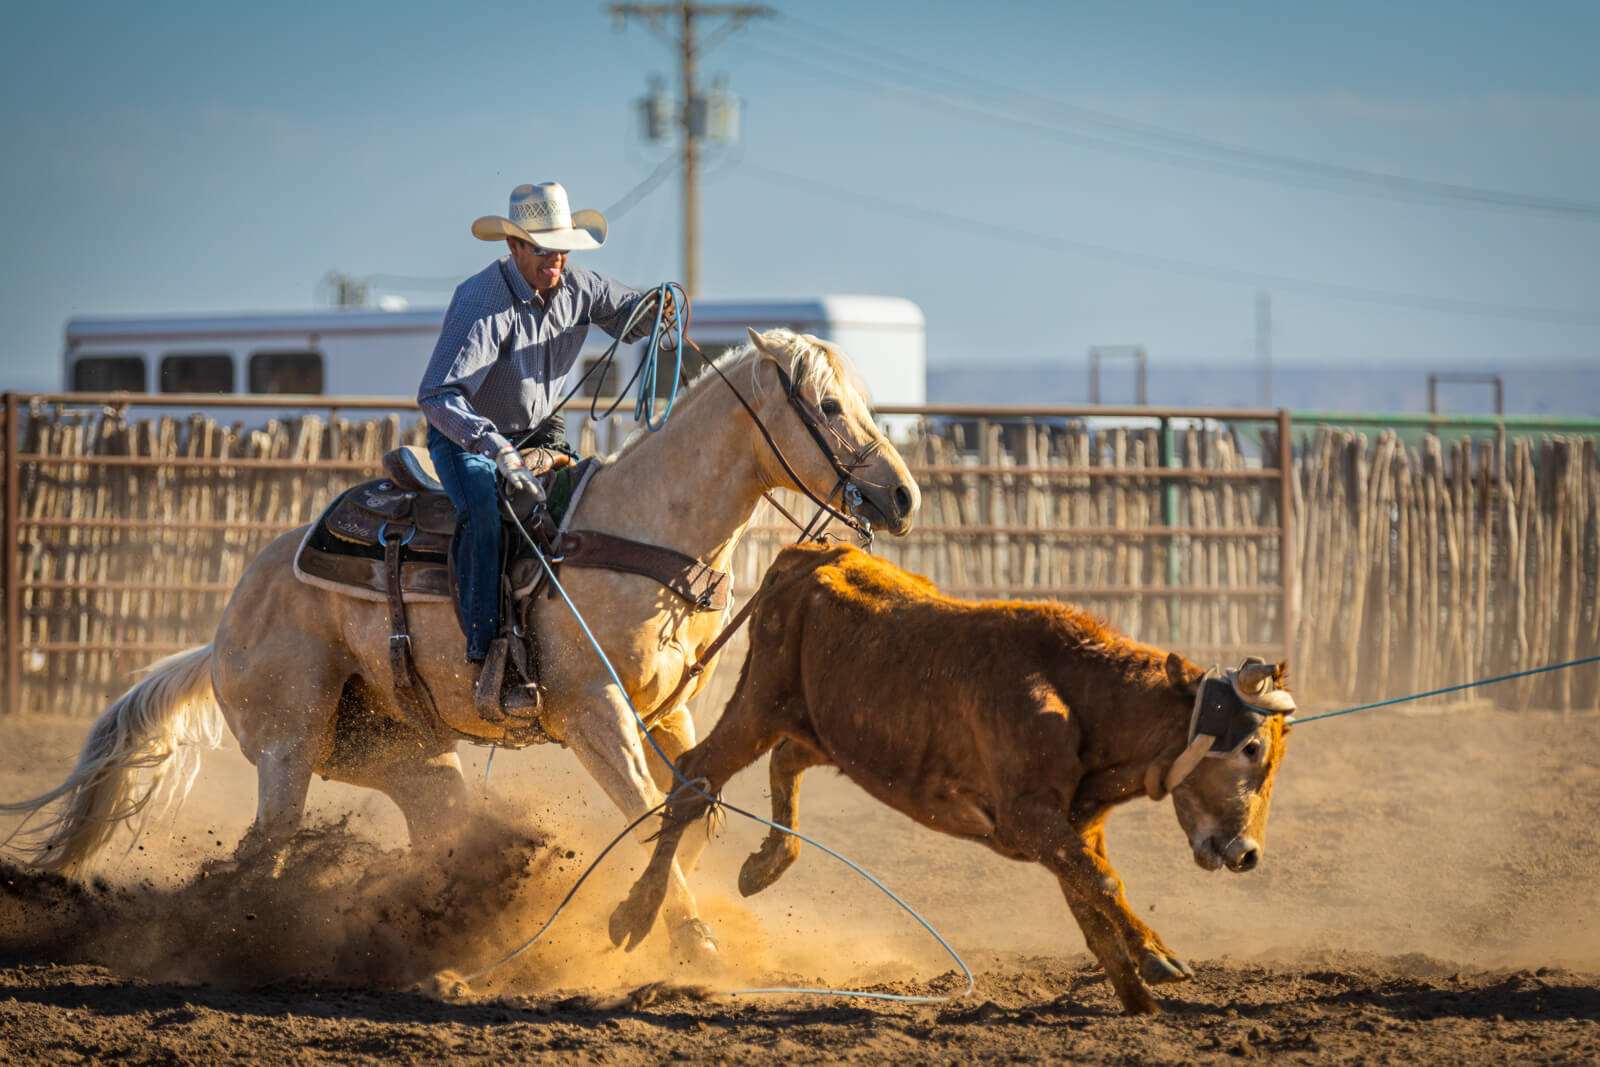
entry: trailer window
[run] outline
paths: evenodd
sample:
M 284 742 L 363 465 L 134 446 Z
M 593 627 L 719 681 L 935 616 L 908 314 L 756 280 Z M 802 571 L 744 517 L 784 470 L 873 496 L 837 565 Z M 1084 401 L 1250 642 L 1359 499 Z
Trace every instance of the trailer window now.
M 146 389 L 144 358 L 136 355 L 81 357 L 73 363 L 72 390 L 82 392 L 100 392 L 119 391 L 142 392 Z
M 596 367 L 602 361 L 598 356 L 583 360 L 583 372 L 585 376 L 582 388 L 582 396 L 589 398 L 599 396 L 608 398 L 615 396 L 615 389 L 620 385 L 620 379 L 615 362 L 610 363 L 602 372 L 594 372 Z
M 248 365 L 248 385 L 250 393 L 283 394 L 322 394 L 324 390 L 323 356 L 317 351 L 291 351 L 287 352 L 258 352 L 250 357 Z
M 161 359 L 159 390 L 164 393 L 234 393 L 232 357 L 226 354 L 175 354 L 165 356 Z

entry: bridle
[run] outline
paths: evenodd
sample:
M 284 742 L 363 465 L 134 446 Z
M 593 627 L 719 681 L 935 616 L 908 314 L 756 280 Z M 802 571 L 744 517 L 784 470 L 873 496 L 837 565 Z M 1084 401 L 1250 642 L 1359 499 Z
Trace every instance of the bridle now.
M 768 502 L 802 529 L 800 541 L 819 539 L 816 531 L 829 517 L 847 525 L 870 548 L 873 538 L 871 526 L 858 512 L 864 499 L 854 481 L 856 471 L 865 465 L 883 445 L 881 436 L 864 448 L 855 447 L 833 428 L 824 414 L 801 393 L 798 382 L 775 358 L 773 363 L 785 397 L 839 479 L 825 498 L 818 495 L 798 474 L 754 408 L 713 359 L 707 361 L 749 415 L 771 451 L 794 485 L 819 508 L 818 513 L 803 527 L 768 495 Z M 834 508 L 833 499 L 842 496 L 844 511 Z M 698 351 L 698 345 L 684 337 Z

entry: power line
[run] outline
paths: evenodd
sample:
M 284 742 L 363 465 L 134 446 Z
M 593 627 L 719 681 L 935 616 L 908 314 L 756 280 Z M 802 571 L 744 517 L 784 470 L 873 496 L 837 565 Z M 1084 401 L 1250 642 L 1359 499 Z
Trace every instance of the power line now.
M 1600 202 L 1554 198 L 1397 175 L 1242 147 L 1132 120 L 1067 103 L 1038 93 L 1002 86 L 913 57 L 785 15 L 779 25 L 828 39 L 830 51 L 843 48 L 861 56 L 850 63 L 867 63 L 883 71 L 892 63 L 905 67 L 911 78 L 941 79 L 965 90 L 977 89 L 1033 101 L 1046 112 L 1045 116 L 1017 112 L 941 91 L 936 93 L 901 80 L 876 81 L 854 70 L 843 71 L 843 77 L 881 89 L 888 88 L 907 93 L 942 111 L 955 108 L 986 118 L 1000 120 L 1102 149 L 1274 182 L 1338 189 L 1352 188 L 1398 198 L 1525 211 L 1600 220 Z M 765 53 L 778 65 L 815 73 L 818 67 L 807 61 L 830 56 L 805 55 Z M 1138 139 L 1137 144 L 1062 126 L 1063 121 Z M 825 70 L 824 77 L 835 85 L 841 72 Z M 908 73 L 889 70 L 890 78 L 905 78 Z
M 669 156 L 660 162 L 653 171 L 604 212 L 608 219 L 619 219 L 626 214 L 665 180 L 679 170 L 682 160 L 681 154 L 674 154 Z
M 1418 294 L 1398 293 L 1344 284 L 1194 262 L 1119 249 L 1011 227 L 991 220 L 979 220 L 837 186 L 745 161 L 740 171 L 762 180 L 831 199 L 922 222 L 961 227 L 1013 242 L 1154 270 L 1223 282 L 1261 285 L 1365 302 L 1467 315 L 1591 326 L 1600 324 L 1600 313 L 1497 304 Z

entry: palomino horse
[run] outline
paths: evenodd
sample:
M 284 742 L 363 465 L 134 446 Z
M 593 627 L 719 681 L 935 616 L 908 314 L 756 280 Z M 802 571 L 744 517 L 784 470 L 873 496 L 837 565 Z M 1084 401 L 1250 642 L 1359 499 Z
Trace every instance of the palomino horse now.
M 58 789 L 3 810 L 31 813 L 61 800 L 33 846 L 35 864 L 70 874 L 80 872 L 123 823 L 161 792 L 180 799 L 192 780 L 192 743 L 220 738 L 219 712 L 258 772 L 258 814 L 236 853 L 239 861 L 279 866 L 301 819 L 312 774 L 381 790 L 400 806 L 414 842 L 458 821 L 467 795 L 454 732 L 414 727 L 397 703 L 389 657 L 390 621 L 385 604 L 340 595 L 296 580 L 290 566 L 304 529 L 278 537 L 249 567 L 232 595 L 211 644 L 165 658 L 104 712 L 95 723 L 73 774 Z M 920 492 L 895 449 L 881 434 L 842 354 L 815 338 L 775 329 L 723 359 L 688 388 L 660 432 L 638 433 L 590 478 L 569 519 L 570 525 L 664 546 L 725 570 L 765 491 L 800 487 L 821 500 L 837 494 L 844 478 L 859 492 L 858 517 L 898 535 L 910 529 Z M 668 697 L 724 625 L 722 612 L 696 612 L 649 577 L 576 567 L 560 577 L 627 691 L 620 690 L 562 599 L 540 598 L 533 617 L 541 652 L 544 730 L 567 746 L 629 819 L 660 803 L 674 772 L 646 750 L 629 702 L 643 714 Z M 411 606 L 416 668 L 446 723 L 474 722 L 474 671 L 464 660 L 462 634 L 451 604 L 434 602 Z M 674 944 L 691 955 L 716 949 L 676 866 L 666 910 Z M 709 668 L 655 720 L 650 733 L 673 760 L 695 743 L 694 725 L 685 704 L 710 678 Z

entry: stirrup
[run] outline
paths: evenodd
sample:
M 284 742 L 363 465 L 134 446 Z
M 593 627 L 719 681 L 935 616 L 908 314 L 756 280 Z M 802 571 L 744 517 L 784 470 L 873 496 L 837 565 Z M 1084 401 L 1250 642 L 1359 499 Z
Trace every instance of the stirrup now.
M 500 707 L 506 717 L 522 720 L 536 720 L 542 708 L 542 700 L 538 687 L 530 683 L 508 681 L 501 691 Z

